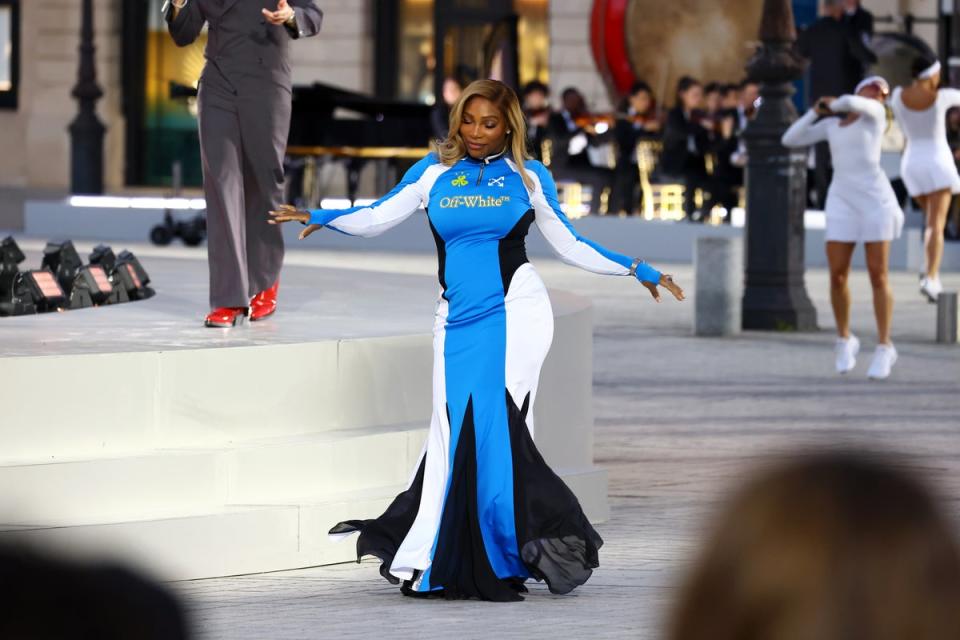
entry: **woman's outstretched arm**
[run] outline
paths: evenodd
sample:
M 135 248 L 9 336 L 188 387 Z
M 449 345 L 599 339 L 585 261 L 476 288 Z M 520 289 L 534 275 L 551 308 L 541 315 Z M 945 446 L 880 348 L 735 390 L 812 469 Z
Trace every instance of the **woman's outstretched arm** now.
M 960 106 L 960 90 L 948 87 L 945 87 L 938 90 L 938 99 L 946 103 L 946 107 L 949 108 Z
M 381 234 L 402 222 L 424 205 L 428 197 L 429 186 L 438 172 L 446 168 L 438 164 L 436 158 L 431 154 L 419 161 L 407 171 L 402 180 L 386 195 L 370 205 L 335 210 L 319 209 L 302 212 L 291 212 L 291 207 L 281 211 L 271 212 L 273 224 L 294 220 L 311 225 L 301 235 L 301 240 L 317 228 L 327 226 L 348 235 L 364 237 L 372 237 Z
M 665 276 L 642 260 L 614 252 L 578 234 L 560 207 L 554 180 L 548 170 L 540 162 L 532 161 L 526 164 L 533 175 L 535 188 L 530 194 L 537 226 L 550 246 L 562 261 L 594 273 L 625 276 L 632 275 L 647 286 L 659 301 L 656 285 L 664 285 L 679 299 L 683 299 L 682 290 L 674 284 L 670 276 Z
M 804 115 L 794 122 L 782 136 L 781 143 L 787 147 L 798 147 L 809 146 L 827 140 L 827 127 L 830 122 L 826 119 L 816 120 L 819 116 L 815 109 L 811 108 Z
M 854 111 L 878 122 L 886 123 L 886 110 L 883 104 L 877 100 L 861 96 L 848 94 L 836 98 L 831 104 L 831 110 L 838 112 Z

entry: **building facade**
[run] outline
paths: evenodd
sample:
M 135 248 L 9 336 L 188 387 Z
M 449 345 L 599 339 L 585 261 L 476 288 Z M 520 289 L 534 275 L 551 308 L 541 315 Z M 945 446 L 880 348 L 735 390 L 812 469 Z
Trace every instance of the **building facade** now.
M 402 100 L 430 100 L 443 75 L 467 70 L 465 78 L 486 74 L 496 51 L 483 58 L 478 42 L 490 40 L 500 27 L 497 11 L 518 16 L 504 31 L 518 53 L 513 72 L 516 83 L 537 78 L 549 82 L 555 93 L 570 85 L 583 91 L 591 108 L 603 112 L 613 108 L 610 88 L 598 71 L 591 45 L 591 19 L 597 3 L 580 0 L 379 0 L 321 0 L 325 16 L 322 35 L 296 43 L 293 49 L 294 84 L 325 83 L 360 93 Z M 0 0 L 0 65 L 0 127 L 4 152 L 0 154 L 0 228 L 18 228 L 22 222 L 22 200 L 39 195 L 66 193 L 70 177 L 70 141 L 67 129 L 78 109 L 70 93 L 76 82 L 81 13 L 78 0 Z M 104 159 L 104 190 L 114 193 L 144 188 L 157 192 L 169 187 L 171 150 L 196 148 L 189 99 L 172 106 L 165 93 L 170 73 L 187 73 L 182 79 L 187 85 L 202 65 L 202 42 L 178 53 L 163 32 L 159 0 L 93 0 L 97 80 L 104 94 L 97 104 L 98 117 L 105 124 Z M 937 16 L 937 0 L 868 0 L 864 4 L 879 17 L 892 17 L 889 23 L 878 22 L 878 29 L 901 29 L 903 15 Z M 937 23 L 918 21 L 913 30 L 936 46 L 938 36 Z M 650 12 L 638 1 L 633 15 L 653 16 L 658 3 L 649 2 Z M 184 134 L 179 143 L 168 142 L 179 126 Z M 12 84 L 16 104 L 3 101 Z M 185 170 L 186 182 L 196 184 L 198 176 Z M 751 53 L 744 42 L 743 58 Z

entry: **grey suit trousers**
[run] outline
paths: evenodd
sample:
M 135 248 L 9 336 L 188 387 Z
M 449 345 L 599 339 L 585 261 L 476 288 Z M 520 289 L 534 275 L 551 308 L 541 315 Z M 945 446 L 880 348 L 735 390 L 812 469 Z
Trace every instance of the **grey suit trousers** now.
M 208 69 L 200 83 L 198 96 L 200 144 L 208 220 L 208 251 L 211 307 L 247 307 L 252 296 L 272 286 L 279 276 L 284 254 L 284 246 L 279 226 L 267 224 L 268 211 L 283 203 L 283 159 L 291 113 L 291 94 L 286 88 L 265 83 L 245 96 L 212 69 Z
M 187 0 L 175 17 L 172 4 L 164 15 L 171 35 L 178 46 L 191 45 L 208 23 L 208 39 L 204 54 L 207 61 L 199 83 L 199 130 L 207 214 L 211 307 L 247 307 L 252 296 L 272 286 L 279 277 L 284 251 L 280 228 L 267 223 L 268 211 L 282 203 L 283 160 L 289 128 L 292 98 L 289 47 L 292 40 L 318 34 L 323 14 L 313 0 L 287 0 L 294 11 L 293 23 L 281 26 L 267 23 L 261 10 L 277 8 L 277 0 Z

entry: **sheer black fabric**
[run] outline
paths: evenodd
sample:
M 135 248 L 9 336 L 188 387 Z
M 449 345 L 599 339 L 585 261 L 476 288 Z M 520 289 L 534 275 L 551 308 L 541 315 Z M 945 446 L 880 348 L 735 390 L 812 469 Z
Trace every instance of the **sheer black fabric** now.
M 546 583 L 551 593 L 564 594 L 585 583 L 599 565 L 597 553 L 603 542 L 584 514 L 574 494 L 543 460 L 527 429 L 526 416 L 529 409 L 529 394 L 519 409 L 507 390 L 506 398 L 513 465 L 516 532 L 521 557 L 531 576 Z M 474 598 L 501 602 L 522 600 L 526 588 L 521 577 L 498 578 L 489 563 L 478 519 L 476 444 L 472 397 L 468 402 L 454 458 L 429 579 L 431 586 L 441 588 L 427 593 L 413 590 L 409 581 L 403 582 L 402 592 L 408 596 L 454 599 Z M 382 561 L 379 573 L 394 585 L 401 581 L 388 572 L 397 550 L 413 524 L 420 504 L 425 467 L 423 460 L 410 488 L 399 495 L 379 519 L 343 521 L 330 530 L 331 535 L 360 531 L 357 543 L 358 560 L 365 555 L 374 555 Z
M 513 461 L 515 514 L 518 542 L 522 559 L 534 578 L 545 581 L 552 593 L 564 594 L 585 583 L 599 564 L 597 552 L 604 542 L 587 519 L 576 497 L 563 481 L 548 466 L 537 449 L 526 426 L 526 417 L 529 407 L 529 394 L 525 397 L 522 407 L 518 408 L 508 391 L 506 395 Z
M 417 514 L 421 497 L 425 467 L 424 456 L 413 482 L 407 490 L 399 494 L 387 509 L 379 518 L 367 520 L 350 520 L 339 523 L 330 530 L 329 534 L 347 534 L 356 531 L 360 532 L 357 542 L 357 562 L 365 555 L 373 555 L 381 560 L 380 574 L 392 584 L 398 584 L 400 580 L 388 572 L 397 550 L 409 531 Z

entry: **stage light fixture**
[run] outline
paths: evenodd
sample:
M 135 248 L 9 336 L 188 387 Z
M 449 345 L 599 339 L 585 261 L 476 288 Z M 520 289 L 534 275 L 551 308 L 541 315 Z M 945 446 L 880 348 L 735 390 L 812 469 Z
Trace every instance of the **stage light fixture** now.
M 109 304 L 114 291 L 114 286 L 110 281 L 104 268 L 99 265 L 86 265 L 81 268 L 71 286 L 69 300 L 70 300 L 69 309 L 77 309 Z
M 17 274 L 19 273 L 19 264 L 25 260 L 25 256 L 12 237 L 9 236 L 0 243 L 0 290 L 8 291 L 12 286 Z
M 49 269 L 55 276 L 62 290 L 69 295 L 73 283 L 83 263 L 71 240 L 64 241 L 49 241 L 43 251 L 43 256 L 41 268 Z
M 150 280 L 146 271 L 131 251 L 124 250 L 116 258 L 115 279 L 125 290 L 130 300 L 139 300 L 152 297 L 156 292 L 148 285 Z
M 117 274 L 116 269 L 117 257 L 109 245 L 100 244 L 94 248 L 89 257 L 90 265 L 102 267 L 105 272 L 112 287 L 112 293 L 104 304 L 116 304 L 129 302 L 130 300 L 127 290 Z
M 0 244 L 0 316 L 24 315 L 36 313 L 33 294 L 19 269 L 19 264 L 25 260 L 25 256 L 12 237 L 7 237 Z
M 109 275 L 114 269 L 116 264 L 117 258 L 111 247 L 107 245 L 101 244 L 94 248 L 89 257 L 90 264 L 102 266 Z
M 37 312 L 46 312 L 59 310 L 67 306 L 67 297 L 52 271 L 48 269 L 41 269 L 22 272 L 22 278 L 31 293 Z

